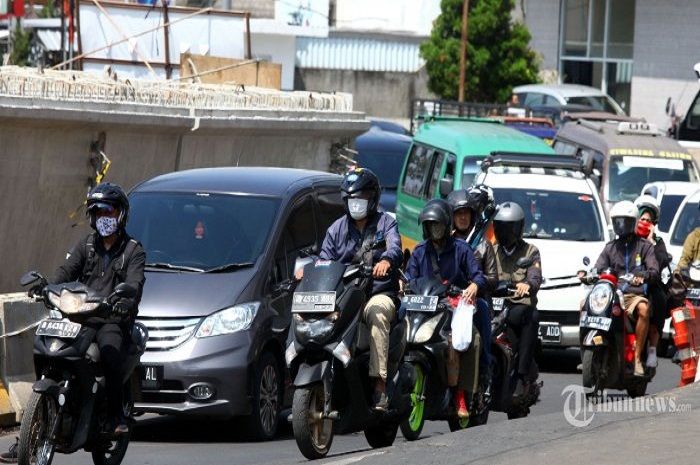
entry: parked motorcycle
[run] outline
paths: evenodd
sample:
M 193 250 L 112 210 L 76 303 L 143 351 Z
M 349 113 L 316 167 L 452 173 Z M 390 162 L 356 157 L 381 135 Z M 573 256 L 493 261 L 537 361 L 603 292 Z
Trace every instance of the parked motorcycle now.
M 20 426 L 17 462 L 21 465 L 50 465 L 55 452 L 69 454 L 84 449 L 92 453 L 93 462 L 97 465 L 119 465 L 123 459 L 129 443 L 129 434 L 115 436 L 108 426 L 109 420 L 104 377 L 100 362 L 100 354 L 95 340 L 96 330 L 88 325 L 102 321 L 110 313 L 113 303 L 120 298 L 133 298 L 138 290 L 125 283 L 119 284 L 111 295 L 105 299 L 96 295 L 93 290 L 78 282 L 47 285 L 46 279 L 37 272 L 29 272 L 23 276 L 20 282 L 22 286 L 42 287 L 41 298 L 51 315 L 38 324 L 34 345 L 34 361 L 37 378 Z M 123 414 L 130 419 L 133 406 L 130 377 L 145 349 L 148 333 L 142 325 L 135 322 L 124 373 L 123 384 L 124 393 Z
M 630 397 L 644 396 L 648 383 L 653 379 L 656 370 L 645 366 L 645 377 L 634 377 L 634 349 L 636 342 L 635 325 L 625 314 L 623 294 L 617 288 L 619 280 L 631 282 L 634 276 L 630 274 L 619 277 L 611 270 L 605 270 L 600 273 L 592 269 L 581 281 L 594 285 L 584 301 L 580 322 L 580 339 L 582 359 L 583 386 L 592 389 L 592 395 L 601 395 L 604 388 L 626 390 Z M 590 262 L 586 256 L 583 263 L 587 266 Z M 646 346 L 642 357 L 646 359 Z
M 444 284 L 437 277 L 424 277 L 411 282 L 402 301 L 402 307 L 399 313 L 406 313 L 409 323 L 407 354 L 405 360 L 413 365 L 415 373 L 415 382 L 411 396 L 411 414 L 400 425 L 403 436 L 408 440 L 415 440 L 419 438 L 426 420 L 447 420 L 451 431 L 487 423 L 489 410 L 488 386 L 479 385 L 479 389 L 468 402 L 468 407 L 471 414 L 467 420 L 458 418 L 452 399 L 452 394 L 447 382 L 447 362 L 452 314 L 458 303 L 462 293 L 461 289 Z M 478 332 L 473 328 L 473 338 L 477 337 Z
M 369 377 L 369 330 L 362 320 L 362 313 L 372 287 L 372 267 L 364 265 L 344 265 L 338 262 L 320 260 L 306 266 L 303 278 L 294 294 L 292 307 L 293 319 L 285 358 L 293 377 L 295 388 L 292 410 L 292 423 L 295 440 L 301 453 L 310 460 L 325 457 L 330 449 L 334 435 L 364 430 L 367 441 L 372 448 L 387 447 L 393 444 L 401 421 L 408 416 L 410 409 L 410 395 L 414 382 L 413 367 L 403 360 L 406 344 L 407 322 L 403 319 L 393 322 L 390 334 L 386 393 L 389 399 L 389 409 L 385 413 L 372 410 L 373 387 Z

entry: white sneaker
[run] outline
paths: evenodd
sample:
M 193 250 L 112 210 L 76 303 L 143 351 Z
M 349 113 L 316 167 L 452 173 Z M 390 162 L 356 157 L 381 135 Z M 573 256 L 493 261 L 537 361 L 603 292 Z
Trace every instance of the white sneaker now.
M 646 361 L 646 366 L 652 368 L 656 368 L 658 365 L 658 361 L 655 348 L 649 348 Z

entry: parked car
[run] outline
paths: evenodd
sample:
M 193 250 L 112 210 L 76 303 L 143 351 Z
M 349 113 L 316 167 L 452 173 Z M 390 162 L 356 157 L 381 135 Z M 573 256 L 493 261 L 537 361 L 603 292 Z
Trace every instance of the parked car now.
M 291 319 L 290 311 L 295 267 L 304 253 L 319 247 L 328 226 L 344 212 L 339 190 L 341 177 L 326 173 L 293 169 L 240 167 L 187 170 L 155 177 L 136 186 L 130 194 L 131 210 L 128 232 L 143 243 L 147 256 L 146 281 L 137 320 L 148 328 L 150 337 L 141 362 L 141 383 L 135 406 L 135 411 L 196 416 L 212 419 L 247 415 L 248 429 L 256 438 L 271 439 L 276 433 L 280 411 L 291 403 L 290 381 L 284 364 L 284 346 Z
M 516 95 L 520 106 L 527 108 L 537 106 L 553 106 L 574 105 L 588 107 L 594 111 L 600 111 L 624 115 L 624 111 L 617 102 L 599 89 L 587 86 L 575 84 L 533 84 L 514 87 L 512 93 Z
M 688 235 L 696 228 L 700 226 L 700 185 L 694 193 L 687 195 L 681 203 L 669 229 L 667 245 L 667 250 L 673 257 L 672 267 L 680 260 L 683 244 Z
M 370 127 L 372 128 L 376 127 L 386 132 L 390 132 L 403 135 L 410 136 L 410 131 L 403 126 L 399 124 L 392 121 L 377 119 L 370 119 Z
M 552 148 L 540 139 L 517 130 L 507 127 L 500 121 L 492 119 L 476 119 L 449 117 L 435 117 L 427 120 L 419 127 L 415 135 L 400 177 L 396 213 L 403 246 L 411 250 L 422 238 L 422 229 L 418 221 L 419 214 L 427 201 L 434 198 L 444 198 L 454 189 L 471 186 L 483 160 L 493 152 L 509 152 L 554 155 Z
M 671 182 L 657 181 L 646 184 L 640 193 L 644 195 L 649 195 L 655 198 L 660 208 L 660 217 L 656 228 L 659 235 L 668 243 L 668 235 L 672 221 L 685 197 L 700 189 L 700 184 L 687 182 Z
M 597 192 L 597 187 L 584 172 L 581 161 L 572 156 L 534 156 L 505 154 L 489 157 L 481 166 L 482 170 L 475 182 L 491 187 L 497 203 L 511 201 L 520 205 L 525 212 L 524 239 L 538 248 L 541 255 L 543 282 L 537 295 L 540 318 L 540 337 L 544 348 L 579 347 L 580 304 L 586 295 L 586 289 L 575 274 L 583 267 L 582 259 L 586 256 L 595 261 L 610 238 L 604 209 Z
M 380 205 L 383 210 L 393 214 L 396 209 L 396 192 L 401 171 L 412 140 L 409 136 L 384 130 L 377 126 L 373 126 L 367 131 L 355 139 L 355 147 L 358 153 L 355 158 L 358 166 L 369 168 L 379 177 L 382 190 Z
M 592 121 L 581 119 L 563 124 L 555 136 L 554 149 L 557 153 L 577 156 L 583 160 L 585 169 L 593 175 L 599 186 L 599 194 L 608 209 L 613 203 L 623 200 L 634 200 L 639 194 L 645 184 L 654 181 L 672 181 L 697 182 L 699 178 L 698 169 L 691 155 L 674 140 L 660 133 L 655 125 L 642 122 Z

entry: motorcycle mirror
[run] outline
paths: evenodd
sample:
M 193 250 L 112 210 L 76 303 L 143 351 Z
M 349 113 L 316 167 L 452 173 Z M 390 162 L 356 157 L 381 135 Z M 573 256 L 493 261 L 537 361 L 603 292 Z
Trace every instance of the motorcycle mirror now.
M 584 256 L 582 261 L 583 261 L 584 266 L 588 266 L 590 263 L 590 258 L 588 256 Z
M 665 113 L 670 116 L 671 112 L 671 104 L 672 100 L 671 97 L 668 97 L 666 102 L 665 109 Z
M 121 283 L 116 286 L 114 291 L 113 296 L 120 298 L 125 298 L 129 299 L 137 297 L 137 289 L 133 286 L 129 284 L 125 283 Z
M 533 259 L 530 257 L 522 257 L 516 261 L 516 266 L 519 268 L 529 268 L 533 263 Z
M 29 271 L 22 276 L 20 280 L 20 286 L 25 287 L 35 283 L 43 278 L 39 272 L 35 271 Z

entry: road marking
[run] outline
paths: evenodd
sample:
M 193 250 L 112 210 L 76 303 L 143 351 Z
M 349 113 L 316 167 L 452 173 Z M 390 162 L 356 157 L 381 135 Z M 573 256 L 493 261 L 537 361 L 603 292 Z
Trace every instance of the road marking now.
M 375 452 L 369 453 L 354 457 L 347 458 L 331 462 L 326 462 L 326 465 L 348 465 L 353 463 L 358 462 L 364 459 L 372 456 L 381 455 L 385 453 L 385 451 L 381 451 L 379 452 Z

